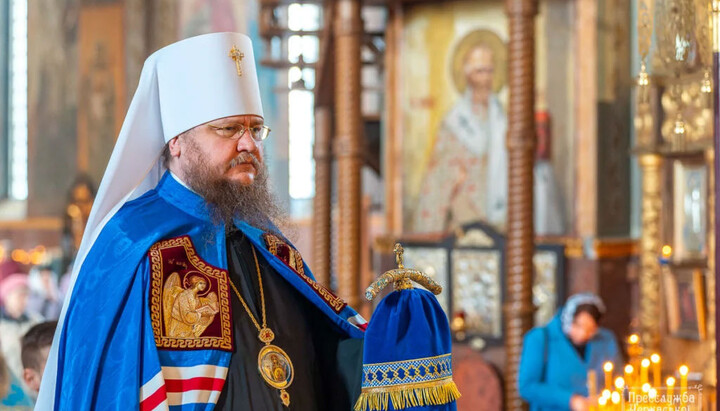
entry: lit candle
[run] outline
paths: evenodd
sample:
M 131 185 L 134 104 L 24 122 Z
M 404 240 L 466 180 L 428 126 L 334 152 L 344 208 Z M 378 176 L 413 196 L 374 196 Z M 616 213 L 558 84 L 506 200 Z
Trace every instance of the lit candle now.
M 657 388 L 661 386 L 661 360 L 660 356 L 656 353 L 651 355 L 651 361 L 653 364 L 653 386 Z
M 639 357 L 642 353 L 642 349 L 640 346 L 640 338 L 638 334 L 633 334 L 628 337 L 628 348 L 629 362 L 633 365 L 635 372 L 639 372 Z
M 603 411 L 607 409 L 606 406 L 607 406 L 608 398 L 604 397 L 600 397 L 598 400 L 598 404 L 600 408 L 601 411 Z
M 668 264 L 670 259 L 672 255 L 672 247 L 668 245 L 664 245 L 661 250 L 660 264 Z
M 589 397 L 594 398 L 597 394 L 597 375 L 595 371 L 596 370 L 589 370 L 588 373 L 588 383 L 587 381 Z M 597 408 L 592 403 L 589 410 L 593 411 Z
M 625 381 L 623 377 L 617 377 L 615 380 L 615 386 L 618 391 L 622 391 L 625 385 Z
M 617 392 L 613 392 L 611 396 L 611 400 L 614 409 L 619 409 L 619 403 L 620 405 L 621 398 L 620 394 Z
M 651 361 L 646 358 L 641 361 L 641 379 L 640 383 L 643 384 L 648 383 L 648 369 Z
M 667 389 L 668 405 L 672 406 L 673 405 L 673 401 L 672 397 L 674 393 L 674 386 L 676 381 L 674 377 L 670 376 L 672 377 L 668 377 L 666 381 Z
M 681 378 L 680 388 L 680 392 L 681 398 L 684 398 L 687 394 L 687 379 L 689 371 L 689 368 L 685 365 L 683 365 L 679 367 L 679 371 Z
M 643 393 L 649 393 L 649 390 L 652 388 L 649 383 L 644 383 L 646 384 L 643 384 L 641 389 Z
M 625 381 L 623 377 L 617 377 L 614 382 L 615 387 L 616 391 L 612 393 L 613 403 L 614 404 L 619 404 L 619 399 L 622 397 L 625 386 Z M 618 397 L 618 401 L 617 403 L 614 399 L 616 395 Z
M 601 411 L 604 410 L 608 410 L 611 408 L 609 403 L 611 402 L 611 393 L 610 391 L 606 389 L 602 393 L 599 400 L 600 408 Z
M 627 385 L 632 388 L 634 383 L 633 378 L 634 367 L 632 365 L 628 364 L 627 364 L 624 369 L 624 378 Z
M 605 374 L 605 389 L 607 390 L 611 390 L 612 388 L 612 378 L 613 364 L 610 362 L 606 362 L 603 367 Z

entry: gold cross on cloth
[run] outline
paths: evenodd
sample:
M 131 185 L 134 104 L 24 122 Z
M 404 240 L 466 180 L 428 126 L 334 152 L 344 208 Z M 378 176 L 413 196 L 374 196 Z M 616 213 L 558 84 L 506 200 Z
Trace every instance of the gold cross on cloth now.
M 233 59 L 235 63 L 238 76 L 242 77 L 243 74 L 242 61 L 245 56 L 244 53 L 240 52 L 238 48 L 237 47 L 233 45 L 229 53 L 229 57 Z

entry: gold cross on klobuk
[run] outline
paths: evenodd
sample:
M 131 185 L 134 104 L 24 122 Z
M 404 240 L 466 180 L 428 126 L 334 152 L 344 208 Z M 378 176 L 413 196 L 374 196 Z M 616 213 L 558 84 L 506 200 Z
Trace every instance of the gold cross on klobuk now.
M 244 53 L 240 52 L 238 48 L 237 47 L 233 45 L 229 53 L 229 57 L 233 59 L 235 63 L 238 76 L 242 76 L 243 74 L 242 61 L 245 56 Z

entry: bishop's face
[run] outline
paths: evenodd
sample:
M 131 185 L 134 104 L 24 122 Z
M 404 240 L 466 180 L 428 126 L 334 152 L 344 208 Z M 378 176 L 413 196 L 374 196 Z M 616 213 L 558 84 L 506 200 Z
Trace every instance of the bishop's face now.
M 196 167 L 201 164 L 216 180 L 223 180 L 243 186 L 249 186 L 253 184 L 263 164 L 263 148 L 262 143 L 254 138 L 252 130 L 262 126 L 264 121 L 261 117 L 253 115 L 240 115 L 218 119 L 196 127 L 185 135 L 171 140 L 170 145 L 171 153 L 176 160 L 174 165 L 169 168 L 187 182 L 187 175 L 197 172 Z

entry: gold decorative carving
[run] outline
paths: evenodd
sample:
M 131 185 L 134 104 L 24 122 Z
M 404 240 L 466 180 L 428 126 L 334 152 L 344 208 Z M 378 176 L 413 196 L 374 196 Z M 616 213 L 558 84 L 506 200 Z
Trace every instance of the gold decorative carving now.
M 716 271 L 715 248 L 717 245 L 715 241 L 715 233 L 717 217 L 714 212 L 716 199 L 715 192 L 715 179 L 713 171 L 708 173 L 709 179 L 708 202 L 707 210 L 711 210 L 708 214 L 708 226 L 714 228 L 708 231 L 708 268 L 705 276 L 707 295 L 707 337 L 710 342 L 711 348 L 715 361 L 708 361 L 704 373 L 705 380 L 709 382 L 713 386 L 717 387 L 717 376 L 716 372 L 717 362 L 717 352 L 716 339 L 717 325 L 715 320 L 716 306 L 716 277 L 714 274 Z M 706 162 L 710 170 L 713 170 L 714 164 L 714 155 L 713 150 L 706 150 Z
M 646 154 L 639 157 L 642 170 L 642 185 L 643 189 L 642 206 L 641 268 L 640 277 L 640 310 L 639 314 L 642 344 L 649 349 L 658 349 L 660 336 L 660 268 L 658 260 L 658 256 L 662 245 L 660 241 L 660 230 L 662 206 L 661 188 L 662 178 L 662 158 L 655 154 Z
M 387 285 L 393 284 L 396 291 L 414 289 L 412 282 L 413 280 L 424 287 L 429 291 L 436 295 L 442 293 L 442 287 L 428 275 L 418 270 L 405 268 L 404 266 L 403 257 L 404 250 L 401 244 L 397 243 L 394 249 L 398 268 L 386 272 L 366 289 L 365 296 L 371 302 Z
M 657 90 L 646 86 L 649 89 L 642 91 L 648 95 L 642 98 L 637 107 L 634 118 L 634 125 L 636 132 L 636 145 L 639 150 L 651 150 L 655 149 L 657 145 L 656 116 L 658 114 L 656 109 L 654 110 L 652 104 L 647 104 L 650 99 L 657 98 Z
M 533 285 L 533 301 L 537 309 L 534 315 L 536 325 L 544 325 L 548 323 L 554 315 L 559 302 L 557 299 L 558 295 L 557 290 L 558 287 L 556 275 L 559 263 L 558 259 L 559 255 L 551 251 L 547 251 L 537 250 L 533 257 L 533 263 L 535 274 Z
M 692 71 L 698 67 L 700 61 L 697 57 L 698 44 L 697 23 L 702 24 L 702 19 L 698 19 L 695 13 L 695 0 L 655 0 L 655 7 L 654 24 L 657 28 L 655 32 L 656 40 L 656 50 L 654 54 L 653 69 L 656 74 L 673 75 L 678 76 Z
M 489 247 L 493 247 L 495 244 L 493 240 L 483 231 L 478 229 L 471 229 L 466 232 L 460 230 L 456 241 L 456 245 L 461 246 L 470 246 Z
M 451 252 L 453 282 L 452 287 L 452 301 L 453 313 L 463 312 L 464 316 L 465 331 L 498 338 L 502 336 L 501 311 L 502 307 L 501 264 L 501 255 L 499 250 L 486 250 L 456 249 Z
M 705 144 L 712 138 L 713 128 L 713 121 L 712 112 L 701 89 L 701 76 L 689 76 L 682 79 L 670 87 L 666 88 L 661 97 L 661 103 L 664 114 L 664 120 L 661 126 L 661 133 L 666 146 L 668 146 L 673 150 L 684 150 Z M 677 115 L 680 114 L 684 122 L 684 137 L 682 142 L 677 142 L 675 138 L 675 128 Z M 675 97 L 679 92 L 679 100 Z
M 638 36 L 638 51 L 640 55 L 641 66 L 637 81 L 637 94 L 638 110 L 640 110 L 640 106 L 645 105 L 648 101 L 649 88 L 650 82 L 646 64 L 651 44 L 653 23 L 653 0 L 638 0 L 637 6 L 638 20 L 637 28 Z
M 642 61 L 649 51 L 652 30 L 641 30 L 654 25 L 652 69 L 655 88 L 660 94 L 653 100 L 661 104 L 638 104 L 635 120 L 638 144 L 636 151 L 642 170 L 643 182 L 641 256 L 639 314 L 641 337 L 646 348 L 652 350 L 661 348 L 669 355 L 680 347 L 691 348 L 695 353 L 709 349 L 715 354 L 715 285 L 714 232 L 708 229 L 707 288 L 707 324 L 708 342 L 691 343 L 676 341 L 672 338 L 663 339 L 660 324 L 660 266 L 658 260 L 664 222 L 662 199 L 667 190 L 664 186 L 664 155 L 672 160 L 682 156 L 697 158 L 705 151 L 705 159 L 711 170 L 713 165 L 712 141 L 714 132 L 712 107 L 713 83 L 711 72 L 713 51 L 717 51 L 720 46 L 717 16 L 720 12 L 720 0 L 638 0 L 639 53 Z M 716 361 L 703 361 L 703 384 L 716 385 Z M 714 210 L 714 182 L 710 174 L 707 203 L 708 210 Z M 648 24 L 644 9 L 651 9 L 654 2 L 654 20 Z M 712 211 L 708 215 L 708 227 L 715 227 L 715 215 Z M 694 361 L 683 357 L 682 361 Z

